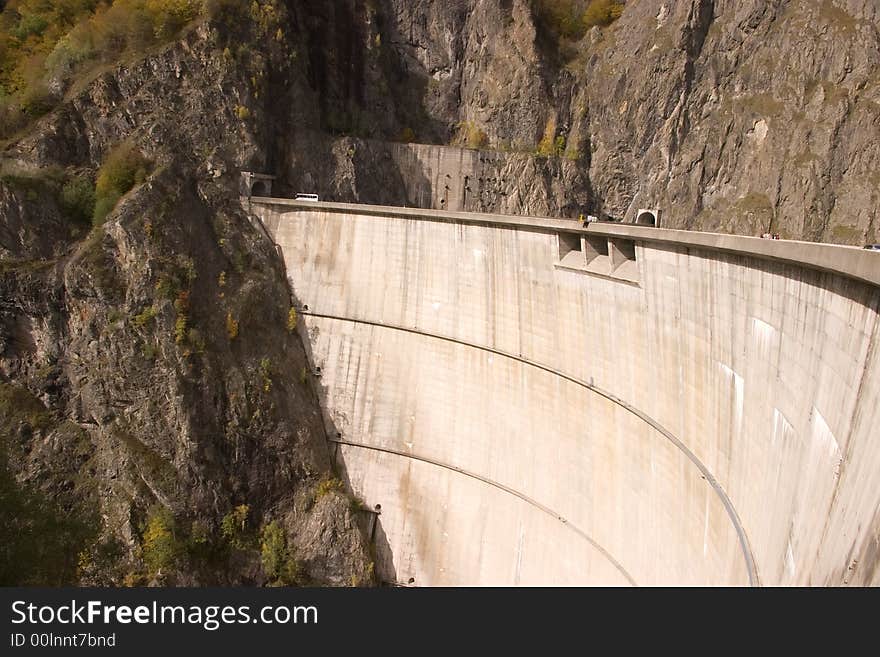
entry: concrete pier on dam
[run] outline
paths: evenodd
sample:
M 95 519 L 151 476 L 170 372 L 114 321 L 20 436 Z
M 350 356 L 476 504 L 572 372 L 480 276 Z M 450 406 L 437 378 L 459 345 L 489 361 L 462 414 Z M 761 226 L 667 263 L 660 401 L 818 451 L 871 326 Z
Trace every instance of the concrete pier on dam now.
M 857 248 L 608 224 L 414 209 L 253 198 L 249 202 L 283 255 L 324 404 L 330 442 L 355 493 L 371 508 L 381 504 L 378 569 L 384 579 L 417 585 L 877 585 L 880 581 L 880 255 Z

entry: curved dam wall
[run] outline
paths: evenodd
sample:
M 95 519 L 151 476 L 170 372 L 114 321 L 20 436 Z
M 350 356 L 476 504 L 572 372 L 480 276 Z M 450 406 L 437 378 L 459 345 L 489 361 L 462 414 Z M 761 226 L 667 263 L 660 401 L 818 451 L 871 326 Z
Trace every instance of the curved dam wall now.
M 352 488 L 369 506 L 382 505 L 377 534 L 383 578 L 418 585 L 682 585 L 877 584 L 880 580 L 880 356 L 877 343 L 880 300 L 880 255 L 853 248 L 604 224 L 583 228 L 570 221 L 262 199 L 251 204 L 282 253 L 321 388 L 330 439 Z

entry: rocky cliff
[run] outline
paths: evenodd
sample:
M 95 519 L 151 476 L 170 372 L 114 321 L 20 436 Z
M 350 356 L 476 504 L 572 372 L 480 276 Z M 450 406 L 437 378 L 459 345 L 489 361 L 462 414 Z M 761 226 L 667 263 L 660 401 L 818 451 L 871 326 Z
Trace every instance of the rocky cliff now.
M 573 0 L 457 0 L 453 2 L 349 2 L 264 2 L 256 16 L 238 16 L 266 26 L 267 42 L 251 43 L 218 20 L 215 58 L 248 71 L 227 111 L 248 113 L 238 126 L 250 129 L 257 156 L 248 163 L 280 175 L 279 192 L 312 191 L 336 200 L 407 204 L 406 177 L 432 175 L 422 167 L 389 163 L 389 143 L 411 142 L 476 148 L 500 163 L 495 202 L 469 205 L 470 209 L 576 217 L 581 211 L 630 221 L 638 207 L 658 207 L 669 227 L 754 234 L 770 231 L 792 238 L 858 244 L 875 240 L 880 111 L 877 64 L 880 59 L 880 9 L 871 0 L 749 1 L 704 0 L 627 2 L 618 20 L 564 37 L 542 13 L 544 6 L 590 6 Z M 233 167 L 247 159 L 230 153 Z
M 3 263 L 0 278 L 0 408 L 2 523 L 11 530 L 2 544 L 2 583 L 195 584 L 369 584 L 375 581 L 363 514 L 333 475 L 311 373 L 291 309 L 291 294 L 274 246 L 243 209 L 238 198 L 238 166 L 261 160 L 260 133 L 271 123 L 254 100 L 251 78 L 262 74 L 280 49 L 255 52 L 242 62 L 222 55 L 226 46 L 216 25 L 200 22 L 179 41 L 128 65 L 112 68 L 69 95 L 56 111 L 7 146 L 0 188 Z M 101 225 L 82 224 L 65 202 L 70 180 L 92 177 L 117 144 L 129 144 L 148 164 L 144 179 L 123 196 Z M 259 40 L 259 24 L 248 24 L 237 33 L 242 42 Z M 244 122 L 246 105 L 253 122 Z
M 668 226 L 749 234 L 771 230 L 786 237 L 854 244 L 876 240 L 880 135 L 880 7 L 871 0 L 741 0 L 630 1 L 614 24 L 590 29 L 580 39 L 563 42 L 534 17 L 538 3 L 523 0 L 437 2 L 383 2 L 378 31 L 410 93 L 420 94 L 423 119 L 407 117 L 417 135 L 448 142 L 462 137 L 462 129 L 484 132 L 489 148 L 537 151 L 548 136 L 588 174 L 589 211 L 629 220 L 638 207 L 660 207 Z

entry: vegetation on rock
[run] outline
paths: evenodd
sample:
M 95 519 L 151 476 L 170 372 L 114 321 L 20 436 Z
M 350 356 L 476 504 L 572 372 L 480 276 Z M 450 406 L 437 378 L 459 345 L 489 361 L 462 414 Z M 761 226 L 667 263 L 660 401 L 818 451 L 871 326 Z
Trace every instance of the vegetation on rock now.
M 596 26 L 605 27 L 611 24 L 621 16 L 625 7 L 625 2 L 621 0 L 533 0 L 533 9 L 537 19 L 543 27 L 549 31 L 557 40 L 571 40 L 576 41 L 582 38 L 589 29 Z
M 99 226 L 104 222 L 107 216 L 114 208 L 121 197 L 136 185 L 144 181 L 148 172 L 149 162 L 136 147 L 129 143 L 123 143 L 111 150 L 108 154 L 98 173 L 94 196 L 93 224 Z
M 0 295 L 9 300 L 0 311 L 0 370 L 15 386 L 0 389 L 0 520 L 16 534 L 0 546 L 0 583 L 130 585 L 348 583 L 352 572 L 362 572 L 370 556 L 358 528 L 345 523 L 346 500 L 334 495 L 319 506 L 308 505 L 317 481 L 330 470 L 314 398 L 307 388 L 293 384 L 289 395 L 270 394 L 294 382 L 307 361 L 298 343 L 286 280 L 278 272 L 274 252 L 240 207 L 234 175 L 241 158 L 259 157 L 251 130 L 266 125 L 266 108 L 257 99 L 286 76 L 295 57 L 285 39 L 293 25 L 286 0 L 188 2 L 184 0 L 9 0 L 0 15 L 0 134 L 10 137 L 0 162 Z M 239 317 L 251 317 L 258 309 L 278 320 L 239 333 Z M 294 555 L 292 539 L 306 526 L 333 526 L 332 537 L 306 530 Z M 261 518 L 288 518 L 280 535 L 274 525 L 262 533 Z M 187 23 L 207 14 L 207 29 L 186 31 Z M 218 164 L 213 177 L 198 173 L 207 159 Z M 169 47 L 157 47 L 176 35 L 184 38 Z M 243 125 L 236 114 L 253 118 Z
M 230 311 L 226 317 L 226 329 L 227 335 L 230 341 L 234 340 L 237 338 L 239 330 L 239 323 L 233 316 Z
M 161 506 L 156 506 L 149 512 L 143 536 L 143 558 L 151 576 L 173 568 L 182 552 L 183 548 L 176 536 L 176 524 L 172 513 L 167 509 Z
M 202 0 L 117 0 L 100 2 L 96 0 L 8 0 L 0 16 L 0 137 L 7 136 L 24 126 L 28 121 L 49 111 L 61 98 L 63 92 L 77 77 L 86 73 L 101 63 L 115 61 L 124 54 L 137 54 L 158 43 L 169 41 L 202 10 Z
M 253 537 L 250 531 L 249 519 L 250 509 L 248 505 L 241 504 L 237 506 L 231 511 L 223 517 L 221 524 L 221 534 L 230 546 L 237 549 L 247 549 L 252 542 Z
M 289 586 L 297 584 L 301 574 L 301 566 L 296 557 L 294 549 L 288 543 L 284 530 L 277 522 L 273 521 L 263 527 L 260 538 L 261 559 L 263 570 L 270 584 L 278 586 Z
M 60 198 L 62 207 L 73 220 L 82 223 L 90 221 L 93 217 L 95 205 L 95 186 L 87 176 L 77 176 L 67 181 L 62 187 Z
M 343 490 L 344 488 L 342 481 L 334 476 L 329 478 L 326 478 L 319 482 L 315 494 L 315 499 L 319 500 L 323 497 L 331 493 Z
M 79 440 L 81 432 L 77 428 L 57 423 L 42 403 L 22 387 L 0 384 L 0 521 L 4 537 L 0 544 L 0 586 L 27 585 L 69 585 L 78 582 L 78 555 L 95 543 L 100 522 L 86 511 L 86 507 L 66 495 L 55 498 L 31 483 L 22 481 L 16 475 L 21 475 L 20 458 L 14 456 L 22 436 L 58 434 L 66 440 Z

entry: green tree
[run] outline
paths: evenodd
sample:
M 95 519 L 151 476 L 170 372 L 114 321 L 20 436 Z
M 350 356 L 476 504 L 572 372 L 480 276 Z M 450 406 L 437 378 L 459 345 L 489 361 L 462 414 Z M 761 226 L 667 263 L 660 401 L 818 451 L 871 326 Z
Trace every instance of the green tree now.
M 144 181 L 147 175 L 150 163 L 134 145 L 124 142 L 110 151 L 107 156 L 98 173 L 95 189 L 95 203 L 93 215 L 93 224 L 97 226 L 103 224 L 107 216 L 113 209 L 121 197 L 136 185 Z
M 86 223 L 93 217 L 95 202 L 95 187 L 89 178 L 82 176 L 73 178 L 65 183 L 62 188 L 60 198 L 62 208 L 67 215 L 73 220 L 80 223 Z
M 236 507 L 229 513 L 225 515 L 221 522 L 221 534 L 232 547 L 238 549 L 247 549 L 251 542 L 251 538 L 248 527 L 249 506 L 243 504 Z
M 301 568 L 292 548 L 288 545 L 287 539 L 283 529 L 273 520 L 262 528 L 261 535 L 261 559 L 264 573 L 270 582 L 275 585 L 289 586 L 296 584 L 300 576 Z
M 143 558 L 150 574 L 155 574 L 172 569 L 175 565 L 181 553 L 181 545 L 175 535 L 175 520 L 170 510 L 158 505 L 150 510 L 143 536 Z

